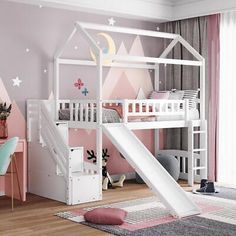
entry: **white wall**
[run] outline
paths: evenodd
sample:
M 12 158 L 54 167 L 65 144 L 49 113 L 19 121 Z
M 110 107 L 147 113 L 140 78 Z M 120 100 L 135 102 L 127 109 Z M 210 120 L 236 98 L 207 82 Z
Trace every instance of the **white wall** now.
M 236 10 L 236 0 L 10 0 L 8 1 L 20 2 L 51 7 L 61 8 L 99 14 L 103 15 L 107 15 L 115 17 L 122 17 L 142 20 L 146 20 L 156 22 L 163 22 L 187 18 L 218 13 L 221 12 L 233 10 Z

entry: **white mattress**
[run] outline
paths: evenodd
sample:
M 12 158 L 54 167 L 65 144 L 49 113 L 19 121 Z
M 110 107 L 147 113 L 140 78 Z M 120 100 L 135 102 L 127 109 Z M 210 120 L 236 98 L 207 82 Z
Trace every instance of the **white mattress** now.
M 156 117 L 157 122 L 158 121 L 162 121 L 177 120 L 181 120 L 185 119 L 184 115 L 162 115 L 164 116 L 160 116 Z M 199 110 L 197 109 L 192 109 L 190 110 L 189 111 L 189 120 L 198 120 L 199 118 Z

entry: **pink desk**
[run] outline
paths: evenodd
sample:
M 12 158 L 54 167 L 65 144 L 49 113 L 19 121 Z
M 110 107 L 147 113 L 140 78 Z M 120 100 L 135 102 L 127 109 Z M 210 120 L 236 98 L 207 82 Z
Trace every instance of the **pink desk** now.
M 26 201 L 27 184 L 27 147 L 26 140 L 24 139 L 19 139 L 18 144 L 16 148 L 15 155 L 16 153 L 16 161 L 18 172 L 20 185 L 22 200 L 25 201 Z M 11 195 L 11 183 L 10 174 L 9 174 L 2 178 L 6 179 L 5 180 L 5 194 L 10 197 Z M 16 174 L 14 174 L 14 198 L 19 199 L 20 201 L 20 196 L 19 191 L 17 185 L 17 181 Z M 0 145 L 4 143 L 7 140 L 1 139 L 0 140 Z M 14 171 L 15 173 L 15 168 Z

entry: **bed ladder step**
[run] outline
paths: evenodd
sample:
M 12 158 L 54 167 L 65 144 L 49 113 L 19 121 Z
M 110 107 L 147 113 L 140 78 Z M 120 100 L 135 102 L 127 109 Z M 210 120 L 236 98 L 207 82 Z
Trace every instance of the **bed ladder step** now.
M 198 152 L 207 151 L 207 149 L 203 148 L 199 148 L 197 149 L 193 149 L 193 152 Z
M 204 166 L 200 166 L 198 167 L 194 167 L 193 170 L 202 170 L 207 168 Z
M 203 134 L 207 132 L 205 130 L 201 130 L 199 131 L 193 131 L 193 134 Z

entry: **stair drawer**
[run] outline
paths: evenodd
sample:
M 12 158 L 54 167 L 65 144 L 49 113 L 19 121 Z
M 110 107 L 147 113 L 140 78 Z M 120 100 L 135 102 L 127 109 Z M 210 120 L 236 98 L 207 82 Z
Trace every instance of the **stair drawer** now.
M 99 175 L 95 174 L 96 175 L 82 175 L 77 177 L 73 176 L 72 185 L 72 205 L 77 204 L 94 201 L 100 200 L 100 196 L 99 185 L 100 187 L 99 180 Z
M 82 172 L 83 170 L 83 149 L 84 151 L 83 147 L 72 147 L 74 148 L 70 148 L 70 165 L 72 174 L 74 172 Z

